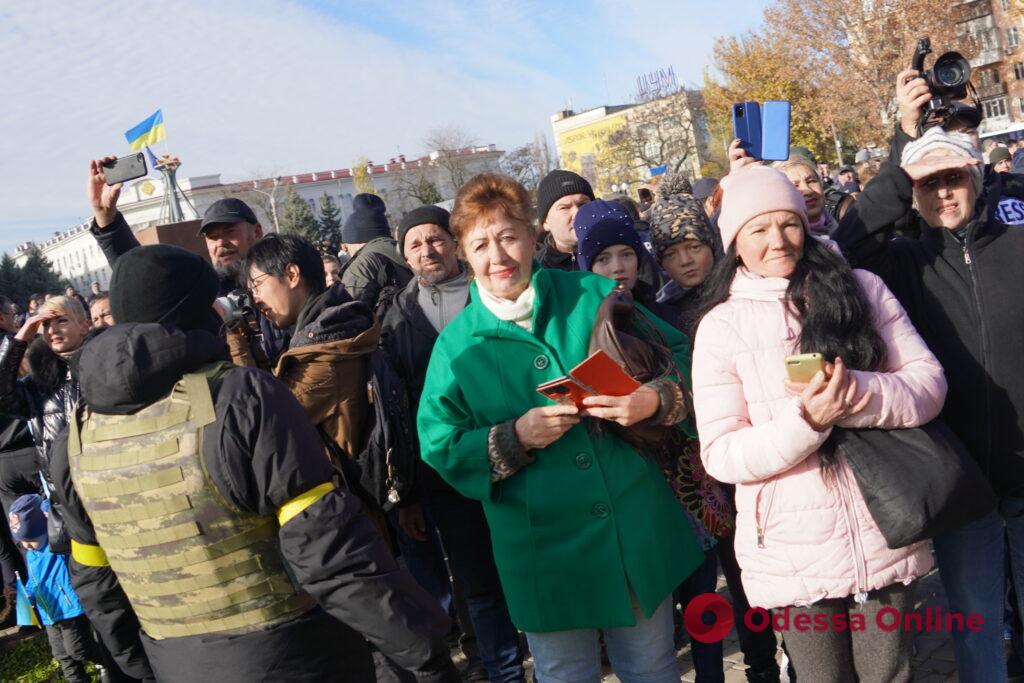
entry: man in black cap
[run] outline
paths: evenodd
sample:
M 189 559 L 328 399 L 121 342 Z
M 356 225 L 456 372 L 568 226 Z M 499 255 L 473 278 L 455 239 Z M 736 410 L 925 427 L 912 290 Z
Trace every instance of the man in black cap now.
M 341 274 L 341 280 L 353 298 L 367 304 L 381 319 L 390 300 L 412 279 L 412 274 L 399 253 L 388 222 L 384 202 L 379 196 L 363 192 L 353 198 L 353 212 L 346 220 L 342 228 L 342 239 L 345 248 L 351 259 L 344 267 Z
M 220 284 L 212 268 L 201 257 L 174 246 L 154 245 L 131 250 L 116 260 L 111 281 L 111 305 L 119 323 L 85 345 L 76 363 L 84 405 L 54 445 L 55 497 L 68 507 L 74 585 L 81 601 L 97 628 L 108 628 L 111 613 L 137 614 L 146 651 L 156 679 L 171 681 L 331 680 L 358 683 L 374 680 L 368 641 L 419 681 L 449 683 L 458 680 L 443 640 L 450 624 L 436 604 L 394 560 L 351 493 L 337 486 L 319 434 L 287 387 L 267 372 L 231 366 L 212 306 Z
M 262 237 L 263 231 L 254 212 L 245 202 L 236 198 L 226 198 L 214 202 L 205 212 L 199 232 L 205 239 L 209 257 L 219 277 L 218 302 L 225 316 L 233 327 L 249 330 L 259 352 L 253 354 L 260 366 L 269 368 L 287 345 L 287 331 L 276 328 L 252 305 L 247 292 L 242 288 L 238 278 L 242 264 L 252 244 Z M 106 185 L 103 165 L 116 157 L 108 157 L 90 162 L 89 195 L 93 213 L 91 231 L 112 268 L 119 256 L 140 245 L 132 230 L 116 207 L 122 184 Z
M 577 240 L 573 224 L 578 208 L 595 199 L 592 187 L 586 179 L 571 171 L 556 169 L 545 176 L 540 183 L 537 192 L 538 215 L 540 226 L 545 233 L 544 240 L 537 255 L 539 261 L 543 267 L 571 271 L 579 270 L 576 260 Z

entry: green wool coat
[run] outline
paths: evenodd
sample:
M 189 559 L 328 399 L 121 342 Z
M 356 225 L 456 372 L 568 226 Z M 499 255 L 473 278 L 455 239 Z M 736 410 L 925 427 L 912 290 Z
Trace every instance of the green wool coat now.
M 566 272 L 536 268 L 533 278 L 536 294 L 532 335 L 510 322 L 498 320 L 481 302 L 474 282 L 470 305 L 441 332 L 433 351 L 418 414 L 422 458 L 462 495 L 482 501 L 492 536 L 495 559 L 514 624 L 527 633 L 635 625 L 631 590 L 648 618 L 662 602 L 703 560 L 703 552 L 659 468 L 606 429 L 595 435 L 584 419 L 549 447 L 533 452 L 537 460 L 503 481 L 492 483 L 487 438 L 492 426 L 516 419 L 533 407 L 552 405 L 535 387 L 563 375 L 587 357 L 590 334 L 599 306 L 615 283 L 592 273 Z M 678 364 L 689 377 L 690 347 L 685 335 L 651 315 L 669 341 Z

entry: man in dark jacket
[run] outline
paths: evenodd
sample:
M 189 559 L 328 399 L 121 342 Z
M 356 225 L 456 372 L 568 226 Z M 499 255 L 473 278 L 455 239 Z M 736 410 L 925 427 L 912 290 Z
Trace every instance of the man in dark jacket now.
M 252 341 L 257 343 L 253 353 L 259 360 L 261 367 L 269 368 L 287 344 L 287 331 L 273 326 L 257 311 L 253 311 L 247 293 L 241 287 L 237 277 L 250 246 L 262 236 L 262 228 L 251 208 L 239 198 L 226 198 L 213 203 L 204 214 L 199 233 L 204 237 L 210 259 L 219 277 L 218 300 L 225 312 L 238 322 L 237 327 L 254 328 L 250 330 Z M 122 254 L 139 245 L 138 240 L 116 207 L 122 184 L 106 185 L 103 164 L 112 161 L 114 156 L 90 162 L 89 197 L 93 212 L 91 231 L 111 267 Z M 251 326 L 247 324 L 246 315 L 255 315 Z
M 492 683 L 522 683 L 524 675 L 517 631 L 511 622 L 494 561 L 488 526 L 480 503 L 463 497 L 444 482 L 431 467 L 424 465 L 419 468 L 413 492 L 414 504 L 400 509 L 401 527 L 409 537 L 425 543 L 430 519 L 436 524 L 453 574 L 464 594 L 487 676 Z M 440 332 L 468 304 L 470 279 L 468 269 L 458 261 L 456 243 L 448 229 L 449 213 L 438 206 L 422 206 L 403 216 L 398 232 L 399 246 L 415 277 L 399 295 L 384 320 L 383 344 L 396 370 L 406 383 L 413 415 L 418 409 L 431 352 Z
M 537 192 L 537 203 L 539 224 L 544 233 L 544 239 L 536 256 L 543 267 L 569 271 L 579 270 L 575 255 L 577 242 L 573 226 L 573 221 L 580 206 L 595 199 L 595 195 L 589 182 L 581 176 L 571 171 L 556 169 L 547 174 L 540 182 Z
M 175 247 L 160 245 L 134 249 L 116 261 L 111 282 L 111 304 L 118 324 L 86 345 L 76 367 L 86 406 L 56 446 L 52 470 L 58 494 L 66 506 L 73 546 L 71 566 L 76 593 L 101 633 L 114 619 L 137 613 L 143 629 L 143 643 L 157 678 L 169 681 L 331 680 L 361 682 L 372 680 L 372 664 L 364 637 L 423 682 L 458 680 L 443 642 L 448 620 L 393 559 L 351 495 L 335 485 L 320 437 L 287 387 L 263 371 L 231 366 L 212 306 L 218 287 L 216 274 L 200 257 Z
M 980 520 L 935 538 L 936 556 L 953 612 L 983 615 L 985 627 L 979 632 L 953 632 L 961 680 L 1005 680 L 1001 623 L 1004 591 L 1004 542 L 1008 542 L 1012 558 L 1024 554 L 1024 379 L 1019 356 L 1024 344 L 1024 270 L 1024 231 L 999 222 L 996 212 L 1005 184 L 1019 182 L 1014 175 L 997 174 L 983 187 L 979 154 L 969 137 L 935 127 L 905 148 L 902 168 L 886 162 L 831 238 L 837 241 L 853 266 L 877 272 L 900 300 L 923 338 L 945 368 L 949 390 L 942 417 L 966 445 L 1000 497 L 999 509 Z M 901 221 L 915 221 L 920 239 L 892 239 L 894 226 Z M 1012 570 L 1019 597 L 1024 586 L 1024 568 L 1015 562 Z
M 398 252 L 396 241 L 392 238 L 384 203 L 377 195 L 362 193 L 353 198 L 353 212 L 346 220 L 342 228 L 342 238 L 346 251 L 352 257 L 344 266 L 341 273 L 341 281 L 355 300 L 361 301 L 382 317 L 383 309 L 378 310 L 378 304 L 388 305 L 391 298 L 409 282 L 413 275 Z

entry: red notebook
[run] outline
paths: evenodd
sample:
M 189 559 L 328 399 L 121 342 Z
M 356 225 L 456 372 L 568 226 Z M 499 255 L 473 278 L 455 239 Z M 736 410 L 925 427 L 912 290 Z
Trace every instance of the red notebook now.
M 539 385 L 536 391 L 559 403 L 572 403 L 582 410 L 584 398 L 591 396 L 625 396 L 630 394 L 641 386 L 639 382 L 626 373 L 624 369 L 604 351 L 598 350 L 570 371 L 568 375 Z

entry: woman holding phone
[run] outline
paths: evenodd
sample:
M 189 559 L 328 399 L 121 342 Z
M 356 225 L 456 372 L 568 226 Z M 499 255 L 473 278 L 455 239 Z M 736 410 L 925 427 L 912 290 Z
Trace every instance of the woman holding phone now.
M 910 681 L 912 632 L 879 630 L 874 619 L 883 606 L 909 613 L 914 607 L 914 581 L 932 569 L 931 553 L 925 542 L 891 551 L 871 516 L 845 458 L 828 447 L 832 427 L 897 429 L 920 426 L 938 415 L 947 392 L 943 370 L 915 330 L 901 306 L 876 275 L 850 269 L 828 244 L 809 235 L 805 199 L 783 172 L 763 166 L 735 169 L 723 181 L 723 204 L 718 222 L 725 254 L 707 281 L 695 343 L 694 368 L 695 409 L 705 468 L 717 480 L 736 485 L 737 525 L 735 548 L 750 605 L 785 613 L 790 626 L 783 635 L 799 679 L 817 681 Z M 819 353 L 829 362 L 804 385 L 787 381 L 786 362 L 788 355 Z M 804 620 L 828 625 L 823 631 L 795 627 Z M 864 630 L 836 627 L 864 620 Z
M 611 432 L 609 420 L 626 427 L 646 420 L 665 425 L 681 425 L 687 420 L 680 377 L 668 377 L 643 386 L 627 396 L 587 397 L 581 410 L 574 405 L 556 405 L 536 391 L 538 385 L 557 379 L 588 357 L 591 332 L 599 307 L 616 284 L 595 274 L 539 269 L 534 260 L 536 237 L 527 190 L 506 175 L 479 174 L 459 190 L 449 224 L 474 274 L 470 304 L 439 335 L 430 362 L 417 421 L 423 459 L 462 495 L 482 501 L 491 532 L 496 563 L 514 624 L 527 633 L 538 683 L 599 681 L 601 670 L 598 629 L 602 629 L 612 667 L 623 682 L 678 683 L 679 673 L 673 642 L 671 591 L 703 562 L 703 553 L 655 463 Z M 656 322 L 682 368 L 687 368 L 688 340 L 669 325 Z

